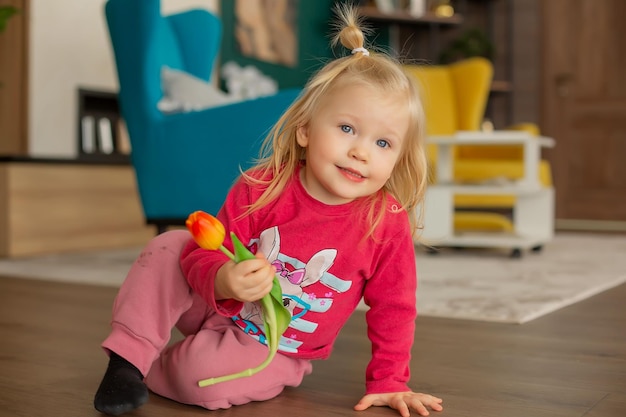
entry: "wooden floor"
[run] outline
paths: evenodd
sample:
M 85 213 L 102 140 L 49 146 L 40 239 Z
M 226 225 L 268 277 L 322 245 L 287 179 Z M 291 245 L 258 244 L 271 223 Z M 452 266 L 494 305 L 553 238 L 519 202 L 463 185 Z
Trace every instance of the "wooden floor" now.
M 515 325 L 418 317 L 412 368 L 414 389 L 441 396 L 444 400 L 445 411 L 433 415 L 461 417 L 626 417 L 626 284 L 526 324 Z M 114 288 L 65 284 L 0 277 L 0 417 L 79 417 L 100 416 L 92 407 L 92 399 L 107 362 L 98 345 L 108 332 L 111 304 L 116 292 Z M 352 317 L 340 336 L 331 360 L 315 362 L 313 372 L 299 388 L 287 390 L 274 400 L 241 406 L 218 412 L 208 412 L 200 408 L 182 405 L 152 394 L 148 404 L 128 415 L 158 417 L 213 416 L 293 416 L 298 417 L 341 416 L 395 416 L 395 412 L 384 407 L 361 412 L 352 411 L 352 407 L 362 394 L 364 369 L 369 352 L 362 312 Z

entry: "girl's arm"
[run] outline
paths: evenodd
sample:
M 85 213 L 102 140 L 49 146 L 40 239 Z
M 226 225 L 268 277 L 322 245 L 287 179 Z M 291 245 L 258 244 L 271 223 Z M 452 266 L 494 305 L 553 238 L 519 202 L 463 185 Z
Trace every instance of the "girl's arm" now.
M 409 417 L 411 409 L 424 416 L 429 414 L 428 408 L 438 412 L 443 409 L 441 399 L 428 394 L 413 392 L 408 386 L 410 374 L 410 356 L 415 333 L 417 276 L 415 264 L 415 255 L 412 237 L 407 227 L 382 246 L 382 252 L 376 275 L 367 282 L 364 293 L 364 301 L 371 307 L 366 314 L 368 325 L 368 335 L 372 344 L 372 358 L 366 370 L 366 393 L 353 409 L 358 411 L 367 409 L 371 406 L 387 406 L 397 410 L 402 417 Z
M 416 291 L 417 283 L 414 248 L 407 220 L 407 225 L 394 235 L 387 237 L 386 241 L 379 246 L 381 253 L 377 256 L 378 260 L 374 275 L 367 281 L 364 291 L 364 301 L 370 307 L 366 314 L 368 329 L 368 336 L 372 344 L 372 358 L 366 369 L 366 394 L 410 391 L 408 384 L 410 373 L 409 365 L 415 330 L 416 306 Z

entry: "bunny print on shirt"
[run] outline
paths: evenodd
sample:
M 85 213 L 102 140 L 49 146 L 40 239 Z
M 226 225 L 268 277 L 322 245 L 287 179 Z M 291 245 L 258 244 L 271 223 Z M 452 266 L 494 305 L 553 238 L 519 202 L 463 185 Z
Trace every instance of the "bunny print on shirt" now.
M 253 239 L 247 247 L 257 246 L 258 250 L 265 254 L 268 260 L 275 266 L 282 290 L 283 304 L 293 316 L 288 327 L 305 333 L 314 333 L 317 328 L 318 324 L 305 318 L 308 312 L 326 313 L 333 305 L 333 296 L 335 292 L 345 292 L 350 288 L 351 282 L 343 280 L 329 273 L 328 269 L 332 266 L 337 254 L 337 249 L 322 249 L 305 261 L 297 259 L 281 253 L 280 236 L 278 227 L 273 227 L 263 231 L 258 239 Z M 261 306 L 257 303 L 245 303 L 243 308 L 239 315 L 232 317 L 236 324 L 251 336 L 266 344 L 265 340 Z M 286 352 L 297 352 L 299 347 L 302 343 L 294 337 L 282 336 L 280 341 L 279 350 Z M 330 289 L 321 298 L 307 291 L 307 287 L 319 282 Z M 284 335 L 290 334 L 288 329 Z

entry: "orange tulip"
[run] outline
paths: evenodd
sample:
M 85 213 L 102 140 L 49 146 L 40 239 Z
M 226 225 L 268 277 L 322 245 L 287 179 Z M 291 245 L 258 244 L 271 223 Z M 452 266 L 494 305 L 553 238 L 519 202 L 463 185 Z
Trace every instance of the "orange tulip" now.
M 186 226 L 199 246 L 205 249 L 214 250 L 220 249 L 225 237 L 225 227 L 217 218 L 203 211 L 196 211 L 188 216 L 186 222 Z

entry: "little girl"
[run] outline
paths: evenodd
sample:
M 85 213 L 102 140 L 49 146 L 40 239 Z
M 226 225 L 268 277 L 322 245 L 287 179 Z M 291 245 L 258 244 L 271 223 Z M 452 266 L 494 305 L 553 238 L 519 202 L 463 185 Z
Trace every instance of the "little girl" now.
M 328 358 L 338 333 L 362 298 L 369 307 L 366 316 L 373 356 L 366 370 L 365 394 L 354 408 L 362 411 L 371 406 L 390 406 L 406 417 L 412 411 L 428 416 L 428 408 L 442 411 L 441 398 L 414 392 L 407 386 L 416 312 L 416 270 L 412 236 L 417 226 L 416 209 L 424 195 L 427 173 L 424 145 L 424 115 L 417 87 L 399 63 L 387 56 L 368 52 L 354 9 L 345 6 L 337 10 L 342 24 L 334 42 L 339 42 L 352 52 L 325 65 L 307 84 L 300 96 L 279 120 L 262 147 L 263 158 L 256 167 L 244 173 L 233 186 L 217 216 L 227 231 L 233 231 L 256 255 L 256 259 L 235 263 L 220 252 L 200 249 L 187 231 L 169 231 L 153 239 L 134 263 L 115 300 L 111 332 L 102 345 L 111 359 L 94 401 L 95 409 L 114 416 L 137 408 L 148 400 L 148 390 L 182 403 L 217 409 L 273 398 L 287 386 L 298 386 L 312 368 L 311 360 Z M 275 274 L 281 283 L 284 304 L 293 316 L 289 327 L 282 335 L 278 354 L 266 369 L 252 376 L 200 388 L 198 380 L 234 373 L 260 364 L 267 354 L 260 310 L 255 302 L 270 291 Z M 176 325 L 185 339 L 168 346 L 171 329 Z M 228 236 L 223 244 L 233 249 Z

